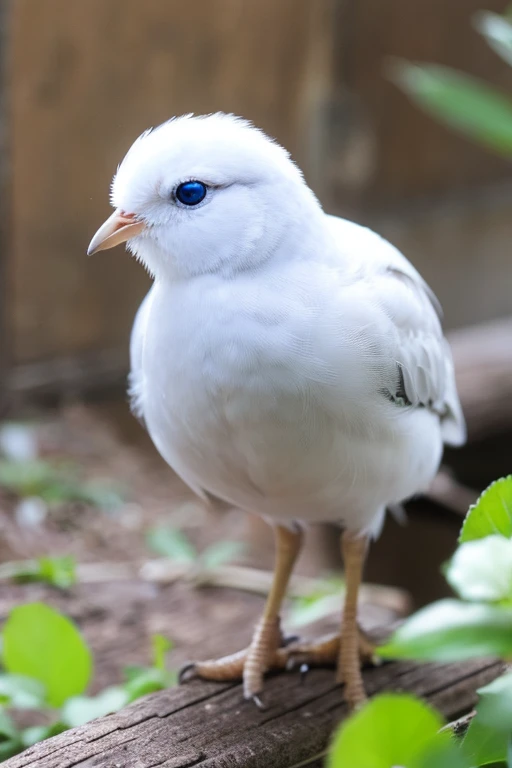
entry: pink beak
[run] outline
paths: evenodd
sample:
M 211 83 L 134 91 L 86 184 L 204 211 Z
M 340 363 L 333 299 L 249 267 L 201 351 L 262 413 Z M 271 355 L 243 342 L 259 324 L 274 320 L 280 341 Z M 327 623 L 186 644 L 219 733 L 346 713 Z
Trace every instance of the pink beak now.
M 141 233 L 145 228 L 145 223 L 136 220 L 134 214 L 125 213 L 118 208 L 103 224 L 98 230 L 92 239 L 86 254 L 91 255 L 103 250 L 109 249 L 119 244 L 123 243 Z

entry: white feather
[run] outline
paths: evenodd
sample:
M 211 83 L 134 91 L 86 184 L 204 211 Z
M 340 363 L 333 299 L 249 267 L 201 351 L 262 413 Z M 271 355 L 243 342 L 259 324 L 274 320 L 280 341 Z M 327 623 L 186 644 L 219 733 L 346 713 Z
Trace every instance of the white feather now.
M 198 493 L 207 492 L 250 511 L 279 520 L 339 521 L 354 531 L 378 532 L 387 505 L 395 505 L 428 486 L 439 466 L 443 441 L 456 445 L 464 441 L 464 423 L 456 391 L 450 351 L 442 333 L 436 299 L 412 265 L 395 248 L 370 230 L 325 214 L 285 151 L 245 121 L 219 114 L 200 118 L 185 116 L 140 137 L 123 162 L 113 183 L 113 204 L 147 222 L 146 233 L 133 239 L 128 246 L 155 276 L 155 284 L 137 316 L 132 337 L 132 391 L 156 447 L 178 474 Z M 172 201 L 176 185 L 190 178 L 206 182 L 210 188 L 206 201 L 195 209 L 183 210 Z M 402 371 L 406 405 L 392 402 Z

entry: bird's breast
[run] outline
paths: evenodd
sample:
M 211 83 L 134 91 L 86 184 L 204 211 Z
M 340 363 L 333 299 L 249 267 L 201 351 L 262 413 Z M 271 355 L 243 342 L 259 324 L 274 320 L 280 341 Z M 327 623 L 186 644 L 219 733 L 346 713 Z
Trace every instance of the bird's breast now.
M 413 469 L 404 465 L 408 447 L 398 434 L 389 435 L 379 422 L 380 411 L 374 411 L 374 399 L 360 399 L 356 408 L 344 383 L 343 366 L 337 369 L 315 340 L 318 317 L 316 307 L 293 305 L 293 298 L 267 300 L 260 294 L 251 306 L 252 296 L 234 296 L 229 286 L 205 284 L 205 291 L 191 291 L 189 286 L 179 292 L 156 286 L 146 325 L 141 370 L 142 407 L 148 430 L 161 455 L 195 491 L 202 489 L 247 509 L 272 516 L 336 519 L 344 506 L 355 511 L 357 504 L 373 514 L 379 505 L 375 499 L 392 500 L 397 483 Z M 367 482 L 374 476 L 374 486 Z
M 142 368 L 144 417 L 153 440 L 166 460 L 182 474 L 184 466 L 206 487 L 209 482 L 239 484 L 267 493 L 270 485 L 275 489 L 287 482 L 300 454 L 306 452 L 317 431 L 321 430 L 327 439 L 327 424 L 321 425 L 321 414 L 316 410 L 314 423 L 311 422 L 311 387 L 299 368 L 294 372 L 294 346 L 284 313 L 272 306 L 267 313 L 260 305 L 254 313 L 245 306 L 236 306 L 220 289 L 211 296 L 204 294 L 193 301 L 187 294 L 170 296 L 158 291 L 154 297 L 146 329 Z
M 225 497 L 227 492 L 279 497 L 299 490 L 300 484 L 308 485 L 316 455 L 330 454 L 337 425 L 328 410 L 322 408 L 314 380 L 321 374 L 308 350 L 308 339 L 299 340 L 290 317 L 304 315 L 304 308 L 290 307 L 291 299 L 281 303 L 276 296 L 233 295 L 232 287 L 205 280 L 204 291 L 166 290 L 156 287 L 146 325 L 141 371 L 142 407 L 149 433 L 162 456 L 193 487 L 199 487 Z

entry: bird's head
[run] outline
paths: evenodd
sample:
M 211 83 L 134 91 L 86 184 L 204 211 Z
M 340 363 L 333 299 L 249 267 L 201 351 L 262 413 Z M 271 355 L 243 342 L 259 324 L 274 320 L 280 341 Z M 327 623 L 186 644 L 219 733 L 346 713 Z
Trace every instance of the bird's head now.
M 219 113 L 201 117 L 185 116 L 174 119 L 141 135 L 128 151 L 113 180 L 111 199 L 115 211 L 94 236 L 88 250 L 89 255 L 126 241 L 128 249 L 154 274 L 181 278 L 223 270 L 229 273 L 252 267 L 267 259 L 294 225 L 303 221 L 310 211 L 319 209 L 316 199 L 306 185 L 300 172 L 284 149 L 246 121 L 231 115 Z

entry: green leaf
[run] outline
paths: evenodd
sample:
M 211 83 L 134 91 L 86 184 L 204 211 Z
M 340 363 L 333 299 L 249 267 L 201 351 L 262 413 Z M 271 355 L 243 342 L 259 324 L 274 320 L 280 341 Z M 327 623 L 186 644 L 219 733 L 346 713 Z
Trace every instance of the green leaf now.
M 288 614 L 288 621 L 290 626 L 297 627 L 307 625 L 341 610 L 341 593 L 337 594 L 328 594 L 320 595 L 314 599 L 310 599 L 302 597 L 297 598 L 293 601 Z
M 507 63 L 512 66 L 512 25 L 509 20 L 503 16 L 490 12 L 485 11 L 477 14 L 475 18 L 475 27 L 485 38 L 490 47 Z
M 483 538 L 490 535 L 501 535 L 507 538 L 512 538 L 512 474 L 494 482 L 483 492 L 475 504 L 471 506 L 464 521 L 458 542 L 462 543 Z
M 40 581 L 40 569 L 38 560 L 31 560 L 17 561 L 11 561 L 0 564 L 0 579 L 6 579 L 19 583 L 26 583 L 34 581 Z
M 198 556 L 196 550 L 185 535 L 178 529 L 165 526 L 161 526 L 150 530 L 147 536 L 148 545 L 157 553 L 175 561 L 186 562 L 195 562 Z
M 318 580 L 314 589 L 307 594 L 296 598 L 292 601 L 288 614 L 288 620 L 291 625 L 297 627 L 311 623 L 334 613 L 340 611 L 345 585 L 343 579 L 336 575 Z
M 50 725 L 44 726 L 34 726 L 24 729 L 21 734 L 21 737 L 23 748 L 28 748 L 34 744 L 59 734 L 68 729 L 67 725 L 60 721 L 58 721 Z
M 221 541 L 206 548 L 200 555 L 200 560 L 203 566 L 208 569 L 214 569 L 220 566 L 233 561 L 236 558 L 244 551 L 244 547 L 243 543 L 234 541 Z
M 437 761 L 436 768 L 460 768 L 454 761 L 454 746 L 448 733 L 438 733 L 442 723 L 440 715 L 426 704 L 410 695 L 400 694 L 385 694 L 376 697 L 368 702 L 365 706 L 343 724 L 335 736 L 327 762 L 327 768 L 389 768 L 401 766 L 408 768 L 426 768 L 435 765 L 432 761 L 433 755 Z
M 48 503 L 74 502 L 80 502 L 101 508 L 110 508 L 119 506 L 122 502 L 120 494 L 114 490 L 97 484 L 91 484 L 81 483 L 77 477 L 75 467 L 69 465 L 65 466 L 53 466 L 47 462 L 39 460 L 18 461 L 5 459 L 0 461 L 0 486 L 21 497 L 40 497 Z
M 469 541 L 459 546 L 447 568 L 446 577 L 449 583 L 461 598 L 468 600 L 495 602 L 512 600 L 512 540 L 496 535 L 492 535 L 485 538 Z
M 38 460 L 32 460 L 22 461 L 5 459 L 0 461 L 0 485 L 11 492 L 21 496 L 41 496 L 42 492 L 47 486 L 55 481 L 55 473 L 53 468 L 46 462 Z
M 473 764 L 467 757 L 453 737 L 447 734 L 447 738 L 443 743 L 436 740 L 425 748 L 424 754 L 419 758 L 417 764 L 418 768 L 474 768 Z
M 507 750 L 508 734 L 499 731 L 485 726 L 477 722 L 472 722 L 463 743 L 463 749 L 473 765 L 483 766 L 501 763 L 506 757 Z
M 97 718 L 117 711 L 124 707 L 130 700 L 127 692 L 123 686 L 112 686 L 104 690 L 97 695 L 92 697 L 84 696 L 76 696 L 68 699 L 65 703 L 61 711 L 61 715 L 62 719 L 68 727 L 76 727 Z
M 0 701 L 3 705 L 19 709 L 35 709 L 44 707 L 45 697 L 46 692 L 44 686 L 38 681 L 32 678 L 21 675 L 2 673 L 0 676 Z
M 15 755 L 22 751 L 24 749 L 24 745 L 21 740 L 21 737 L 14 739 L 8 739 L 4 741 L 0 741 L 0 763 Z
M 11 579 L 20 583 L 33 582 L 44 582 L 63 589 L 68 588 L 76 582 L 76 563 L 73 557 L 63 556 L 65 557 L 42 557 L 36 560 L 17 561 L 0 564 L 0 579 Z
M 417 768 L 474 768 L 473 764 L 464 753 L 455 739 L 451 734 L 446 734 L 446 738 L 442 740 L 435 739 L 425 748 L 424 752 L 419 758 L 417 762 Z
M 123 685 L 128 697 L 128 702 L 131 702 L 147 694 L 175 686 L 177 681 L 177 676 L 175 672 L 163 670 L 152 667 L 132 667 L 125 670 L 127 682 Z
M 478 691 L 480 697 L 476 710 L 476 715 L 471 722 L 463 743 L 464 750 L 474 763 L 480 765 L 486 765 L 507 759 L 508 746 L 512 732 L 512 671 L 503 675 Z
M 174 645 L 172 641 L 163 635 L 159 634 L 155 634 L 151 636 L 152 652 L 152 657 L 153 667 L 162 671 L 166 671 L 165 659 L 166 653 L 172 649 Z
M 107 511 L 113 511 L 119 509 L 123 504 L 123 494 L 120 490 L 95 483 L 88 483 L 83 485 L 78 484 L 70 488 L 71 499 Z
M 23 749 L 21 734 L 8 714 L 0 709 L 0 762 L 18 753 Z
M 76 573 L 76 562 L 74 558 L 70 556 L 63 556 L 61 557 L 42 557 L 38 559 L 38 573 L 40 580 L 62 589 L 66 589 L 75 584 L 77 580 Z
M 384 658 L 401 658 L 447 662 L 477 657 L 496 656 L 507 658 L 512 655 L 512 610 L 502 607 L 476 603 L 466 603 L 451 599 L 445 599 L 437 602 L 423 609 L 404 622 L 387 643 L 376 650 L 377 654 Z
M 92 661 L 90 652 L 75 625 L 68 619 L 53 609 L 41 603 L 34 603 L 13 608 L 3 630 L 3 661 L 8 672 L 24 675 L 40 681 L 46 687 L 46 699 L 49 705 L 59 707 L 71 696 L 81 694 L 86 688 L 91 675 Z
M 478 723 L 472 723 L 465 738 L 463 745 L 463 749 L 465 753 L 471 761 L 472 765 L 484 766 L 491 765 L 493 766 L 498 763 L 502 764 L 507 754 L 507 745 L 509 737 L 507 734 L 484 726 Z
M 19 732 L 11 718 L 4 710 L 0 710 L 0 739 L 3 740 L 15 739 L 18 738 Z
M 152 635 L 152 646 L 153 666 L 149 667 L 143 666 L 134 666 L 126 667 L 124 671 L 126 680 L 124 687 L 130 702 L 152 692 L 172 687 L 177 683 L 177 672 L 167 670 L 165 664 L 165 655 L 173 646 L 172 641 L 160 634 Z
M 491 149 L 509 157 L 512 153 L 512 101 L 485 83 L 456 70 L 433 64 L 415 65 L 402 61 L 395 61 L 391 74 L 393 81 L 407 93 L 425 111 Z

